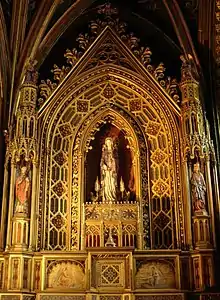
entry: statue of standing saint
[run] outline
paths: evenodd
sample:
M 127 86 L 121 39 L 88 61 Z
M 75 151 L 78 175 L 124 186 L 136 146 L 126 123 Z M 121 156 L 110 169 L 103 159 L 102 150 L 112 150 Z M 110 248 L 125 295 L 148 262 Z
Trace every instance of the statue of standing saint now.
M 27 174 L 27 168 L 26 166 L 22 166 L 20 171 L 20 175 L 17 177 L 15 185 L 16 186 L 15 193 L 15 198 L 16 196 L 15 203 L 15 213 L 21 213 L 28 214 L 28 202 L 30 194 L 30 180 Z
M 191 182 L 192 198 L 193 202 L 194 212 L 197 213 L 207 214 L 207 212 L 205 206 L 205 202 L 206 184 L 203 175 L 200 171 L 200 166 L 198 162 L 194 164 L 194 166 L 193 173 L 191 178 Z
M 111 137 L 107 137 L 104 144 L 102 148 L 102 155 L 100 164 L 101 180 L 101 185 L 102 201 L 105 202 L 115 202 L 117 193 L 117 175 L 116 160 L 114 156 L 113 141 Z

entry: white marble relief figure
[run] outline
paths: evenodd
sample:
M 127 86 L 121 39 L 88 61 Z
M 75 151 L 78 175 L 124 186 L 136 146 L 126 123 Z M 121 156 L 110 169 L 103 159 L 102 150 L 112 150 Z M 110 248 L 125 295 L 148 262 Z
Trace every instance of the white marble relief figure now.
M 117 188 L 117 175 L 116 160 L 114 156 L 113 140 L 111 137 L 107 137 L 104 144 L 102 148 L 102 155 L 100 165 L 101 179 L 101 183 L 102 201 L 105 202 L 113 202 L 116 200 Z

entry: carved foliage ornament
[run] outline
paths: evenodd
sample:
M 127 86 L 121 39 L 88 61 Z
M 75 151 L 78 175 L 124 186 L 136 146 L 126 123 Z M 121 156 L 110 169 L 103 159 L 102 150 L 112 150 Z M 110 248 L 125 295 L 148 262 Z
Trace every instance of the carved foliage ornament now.
M 54 80 L 58 83 L 55 83 L 48 79 L 46 81 L 42 79 L 40 86 L 40 94 L 39 105 L 42 105 L 44 102 L 56 88 L 78 61 L 94 41 L 101 33 L 106 26 L 108 26 L 115 31 L 115 32 L 131 51 L 136 58 L 140 61 L 174 100 L 177 104 L 180 100 L 177 80 L 165 76 L 166 69 L 163 63 L 160 63 L 157 67 L 151 66 L 151 57 L 152 53 L 149 47 L 144 47 L 140 46 L 140 40 L 133 32 L 127 33 L 127 24 L 117 19 L 113 19 L 112 15 L 117 13 L 116 9 L 111 7 L 111 4 L 106 4 L 101 7 L 98 7 L 98 12 L 105 15 L 104 19 L 98 19 L 90 21 L 89 26 L 89 33 L 80 33 L 76 41 L 78 44 L 76 48 L 66 50 L 64 56 L 67 60 L 68 66 L 64 66 L 60 67 L 55 64 L 53 69 L 51 71 L 54 75 Z M 130 69 L 134 69 L 130 65 L 129 60 L 119 54 L 112 41 L 110 40 L 106 40 L 98 53 L 96 57 L 91 58 L 89 62 L 89 68 L 94 67 L 100 63 L 110 63 L 123 65 Z

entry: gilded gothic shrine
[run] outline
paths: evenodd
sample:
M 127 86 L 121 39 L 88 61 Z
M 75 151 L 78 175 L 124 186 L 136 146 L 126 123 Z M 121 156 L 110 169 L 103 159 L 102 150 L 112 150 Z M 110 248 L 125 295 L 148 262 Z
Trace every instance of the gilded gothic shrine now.
M 178 1 L 131 1 L 131 5 L 124 1 L 71 1 L 15 1 L 12 8 L 11 39 L 4 44 L 15 51 L 9 60 L 0 60 L 1 99 L 8 99 L 0 110 L 2 117 L 2 154 L 0 256 L 0 300 L 155 300 L 220 299 L 218 290 L 219 254 L 219 159 L 218 126 L 210 111 L 217 113 L 210 99 L 211 95 L 206 75 L 203 71 Z M 168 25 L 159 29 L 153 25 L 154 15 L 161 16 Z M 138 7 L 149 15 L 148 23 L 144 23 L 137 11 Z M 0 20 L 9 2 L 0 4 Z M 166 32 L 169 25 L 175 38 L 171 39 Z M 8 75 L 5 67 L 11 58 L 12 63 Z M 9 30 L 0 23 L 5 33 Z M 179 1 L 185 7 L 187 1 Z

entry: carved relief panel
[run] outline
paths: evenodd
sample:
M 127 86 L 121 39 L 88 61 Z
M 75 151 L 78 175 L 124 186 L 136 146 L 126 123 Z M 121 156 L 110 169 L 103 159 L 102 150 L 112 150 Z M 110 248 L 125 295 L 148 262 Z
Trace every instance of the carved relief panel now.
M 0 260 L 0 291 L 3 287 L 4 279 L 3 275 L 4 277 L 4 260 Z
M 85 289 L 86 285 L 85 270 L 85 264 L 84 262 L 69 260 L 55 260 L 53 261 L 48 261 L 47 266 L 46 288 L 53 289 L 69 289 L 80 290 Z
M 20 273 L 21 263 L 21 258 L 19 257 L 15 257 L 11 259 L 12 271 L 12 275 L 10 279 L 10 288 L 13 290 L 19 289 L 20 281 L 20 275 L 19 277 Z
M 141 295 L 135 296 L 135 300 L 184 300 L 185 298 L 185 296 L 180 294 L 171 294 L 173 295 L 163 293 L 163 295 Z
M 54 295 L 40 295 L 39 299 L 44 300 L 86 300 L 86 295 L 73 295 L 69 296 L 65 295 L 58 295 L 60 296 Z
M 131 271 L 131 267 L 129 263 L 130 255 L 126 254 L 115 253 L 113 254 L 91 254 L 91 288 L 94 288 L 98 290 L 110 290 L 114 291 L 116 287 L 118 292 L 131 287 L 131 276 L 130 278 Z
M 34 289 L 36 290 L 40 290 L 41 288 L 41 277 L 42 279 L 41 273 L 42 271 L 41 262 L 42 264 L 41 260 L 34 260 L 34 276 L 33 281 Z
M 177 280 L 176 267 L 175 260 L 171 259 L 166 259 L 162 260 L 158 258 L 156 259 L 147 259 L 136 259 L 135 284 L 135 289 L 142 289 L 176 289 L 178 285 L 176 281 Z

